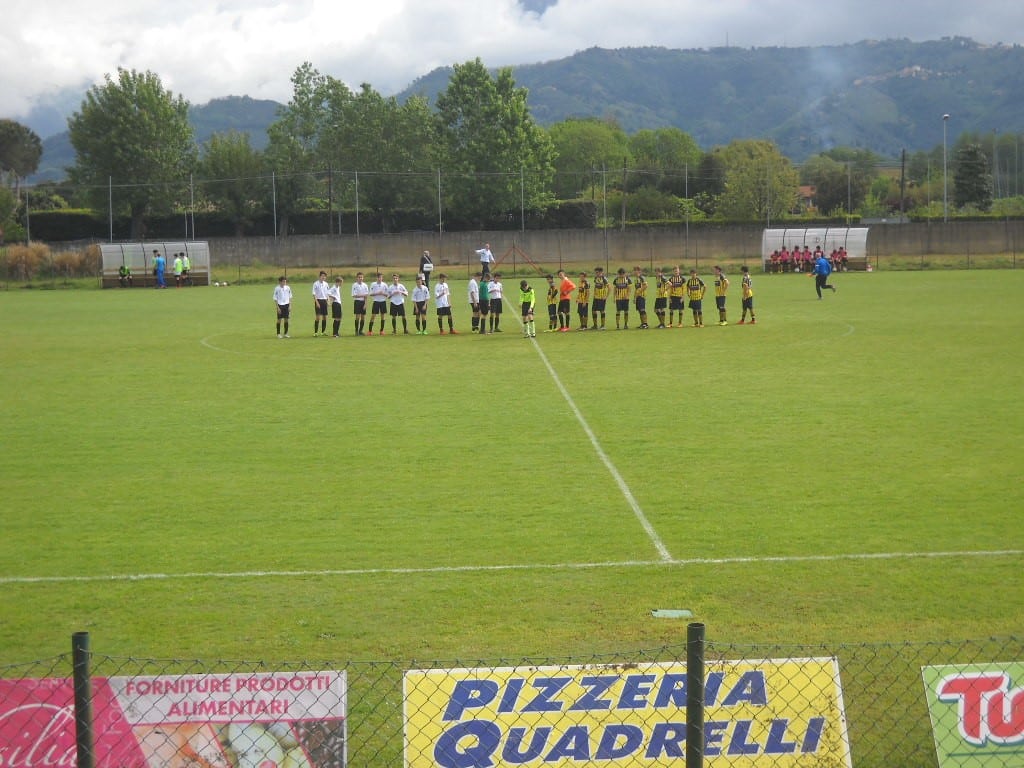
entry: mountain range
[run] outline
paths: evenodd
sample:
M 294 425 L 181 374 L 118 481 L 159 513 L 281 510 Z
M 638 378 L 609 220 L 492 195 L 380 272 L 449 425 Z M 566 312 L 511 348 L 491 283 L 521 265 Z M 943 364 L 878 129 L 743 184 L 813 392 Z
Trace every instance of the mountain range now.
M 588 49 L 559 60 L 512 67 L 515 83 L 529 90 L 529 106 L 534 119 L 544 127 L 571 117 L 594 117 L 613 120 L 629 133 L 644 128 L 677 127 L 690 134 L 704 150 L 741 138 L 769 138 L 795 162 L 836 146 L 864 147 L 886 158 L 897 158 L 901 151 L 930 150 L 943 142 L 943 115 L 949 114 L 950 140 L 962 133 L 1020 132 L 1024 127 L 1024 46 L 987 45 L 962 37 L 925 42 L 896 39 L 832 46 L 746 48 L 730 47 L 682 50 L 662 48 Z M 199 143 L 214 133 L 232 128 L 248 132 L 255 147 L 266 146 L 266 131 L 280 105 L 272 101 L 231 96 L 189 109 Z M 58 179 L 75 159 L 65 132 L 44 139 L 44 155 L 35 180 Z M 433 102 L 446 87 L 452 68 L 440 68 L 420 78 L 396 95 L 401 101 L 416 93 Z

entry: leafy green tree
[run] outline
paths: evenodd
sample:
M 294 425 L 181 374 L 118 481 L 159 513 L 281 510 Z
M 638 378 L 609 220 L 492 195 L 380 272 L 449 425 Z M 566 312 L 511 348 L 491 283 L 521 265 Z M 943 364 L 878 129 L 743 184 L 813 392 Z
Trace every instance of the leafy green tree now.
M 716 150 L 725 169 L 725 189 L 719 199 L 717 216 L 731 220 L 778 220 L 791 213 L 797 205 L 799 189 L 799 176 L 788 159 L 781 154 L 774 143 L 763 140 L 738 140 Z
M 268 129 L 269 143 L 264 155 L 272 179 L 266 208 L 276 211 L 278 234 L 288 235 L 290 216 L 307 208 L 310 197 L 319 197 L 320 189 L 316 174 L 327 169 L 325 142 L 341 108 L 340 103 L 351 96 L 349 89 L 338 80 L 321 74 L 308 62 L 303 62 L 292 75 L 293 95 L 286 106 L 281 108 L 278 119 Z
M 990 161 L 979 144 L 968 144 L 957 151 L 953 183 L 954 187 L 954 203 L 957 208 L 972 206 L 981 211 L 991 210 L 993 199 L 993 185 Z
M 624 158 L 629 158 L 629 138 L 616 122 L 590 117 L 586 118 L 571 118 L 550 126 L 547 131 L 555 153 L 553 191 L 558 199 L 574 199 L 585 196 L 589 187 L 591 199 L 595 197 L 602 186 L 601 174 L 606 174 L 608 169 L 620 169 Z M 619 174 L 615 174 L 613 185 L 617 186 Z M 610 182 L 614 177 L 607 177 Z
M 108 186 L 112 180 L 114 205 L 126 207 L 131 217 L 133 239 L 143 237 L 145 216 L 151 212 L 168 210 L 187 188 L 188 176 L 196 157 L 193 131 L 187 116 L 188 102 L 164 89 L 158 76 L 148 71 L 143 73 L 121 68 L 115 80 L 107 74 L 104 84 L 89 89 L 79 111 L 68 120 L 70 141 L 76 153 L 76 161 L 69 174 L 73 183 L 89 188 L 94 207 L 101 210 L 107 208 Z
M 251 147 L 248 133 L 230 131 L 225 133 L 215 133 L 204 146 L 197 168 L 204 196 L 234 223 L 236 235 L 241 236 L 261 207 L 260 202 L 265 196 L 266 183 L 263 178 L 264 162 L 261 153 Z
M 699 162 L 696 173 L 690 180 L 690 197 L 697 209 L 707 216 L 712 216 L 716 213 L 720 197 L 725 190 L 726 167 L 720 153 L 712 151 L 703 154 Z
M 15 197 L 20 189 L 20 180 L 36 172 L 42 153 L 42 143 L 39 136 L 30 128 L 10 119 L 0 119 L 0 180 L 9 173 L 14 175 Z
M 552 200 L 550 189 L 554 173 L 554 149 L 547 133 L 534 123 L 528 109 L 526 89 L 516 87 L 510 68 L 502 68 L 494 79 L 478 59 L 455 67 L 447 87 L 437 98 L 439 146 L 444 167 L 457 177 L 446 186 L 449 205 L 461 217 L 483 226 L 496 215 L 519 210 L 521 202 L 530 210 L 544 209 Z
M 700 148 L 692 137 L 680 129 L 671 127 L 652 130 L 648 129 L 639 130 L 629 138 L 629 144 L 633 160 L 634 175 L 638 186 L 651 186 L 662 192 L 681 197 L 691 194 L 690 173 L 695 174 L 702 155 Z

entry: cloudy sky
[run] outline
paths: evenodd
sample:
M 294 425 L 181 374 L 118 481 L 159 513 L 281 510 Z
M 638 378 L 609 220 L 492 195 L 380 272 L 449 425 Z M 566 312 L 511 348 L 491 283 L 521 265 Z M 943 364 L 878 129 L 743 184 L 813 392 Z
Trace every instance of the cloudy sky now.
M 480 57 L 486 66 L 516 65 L 560 58 L 593 46 L 609 48 L 655 45 L 681 49 L 720 46 L 794 46 L 851 43 L 866 39 L 907 38 L 917 41 L 960 35 L 985 43 L 1024 43 L 1024 5 L 1018 0 L 885 0 L 819 0 L 818 4 L 788 0 L 381 0 L 63 0 L 2 0 L 3 33 L 0 48 L 0 117 L 23 119 L 43 107 L 62 103 L 76 109 L 85 90 L 119 67 L 156 72 L 166 87 L 197 105 L 219 96 L 241 95 L 287 101 L 290 96 L 290 76 L 303 61 L 356 87 L 365 81 L 388 96 L 435 68 Z

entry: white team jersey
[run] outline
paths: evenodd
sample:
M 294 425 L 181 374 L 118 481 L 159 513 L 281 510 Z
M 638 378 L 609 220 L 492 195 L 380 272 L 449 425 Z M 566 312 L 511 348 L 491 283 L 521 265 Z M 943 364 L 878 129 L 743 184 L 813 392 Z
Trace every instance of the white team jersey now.
M 283 306 L 290 304 L 292 297 L 292 290 L 290 285 L 277 285 L 274 291 L 274 300 L 278 305 Z
M 388 285 L 382 281 L 376 281 L 370 285 L 369 292 L 375 302 L 381 301 L 386 301 L 388 294 Z
M 330 287 L 328 291 L 328 295 L 332 302 L 341 302 L 341 287 L 336 284 Z
M 477 304 L 479 301 L 479 286 L 475 278 L 471 278 L 468 285 L 468 299 L 471 304 Z
M 312 293 L 315 299 L 322 300 L 326 300 L 329 295 L 330 287 L 326 280 L 318 280 L 313 284 Z
M 370 291 L 369 287 L 364 281 L 358 281 L 352 284 L 351 294 L 354 299 L 364 299 L 369 295 Z
M 447 283 L 437 283 L 434 290 L 436 306 L 440 308 L 446 307 L 450 307 L 450 289 Z
M 488 285 L 488 295 L 491 300 L 500 300 L 503 298 L 502 291 L 502 283 L 499 281 L 491 281 Z
M 392 284 L 387 287 L 387 294 L 392 304 L 397 305 L 404 305 L 405 297 L 410 294 L 403 284 L 399 283 L 397 284 Z
M 429 290 L 426 286 L 418 284 L 412 291 L 411 297 L 414 302 L 424 302 L 428 300 L 430 294 Z

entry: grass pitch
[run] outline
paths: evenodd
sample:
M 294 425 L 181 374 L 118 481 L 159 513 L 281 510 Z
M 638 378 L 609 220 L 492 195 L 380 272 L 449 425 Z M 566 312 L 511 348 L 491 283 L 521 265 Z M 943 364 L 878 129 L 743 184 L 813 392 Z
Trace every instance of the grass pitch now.
M 1019 485 L 1024 448 L 1022 271 L 836 275 L 837 294 L 816 300 L 811 279 L 798 275 L 754 276 L 758 325 L 715 327 L 713 301 L 706 300 L 705 328 L 521 336 L 512 303 L 505 310 L 502 335 L 448 337 L 416 335 L 354 338 L 347 300 L 341 339 L 313 338 L 308 285 L 296 284 L 291 340 L 276 339 L 270 286 L 150 290 L 0 292 L 4 340 L 0 348 L 0 477 L 3 481 L 1 665 L 68 650 L 71 632 L 89 630 L 97 653 L 209 658 L 460 659 L 600 653 L 682 642 L 683 623 L 651 618 L 653 608 L 686 608 L 707 625 L 709 639 L 731 642 L 839 642 L 953 639 L 1019 632 L 1024 623 L 1024 500 Z M 470 330 L 463 283 L 454 284 L 456 327 Z M 733 324 L 740 316 L 736 275 L 728 304 Z

